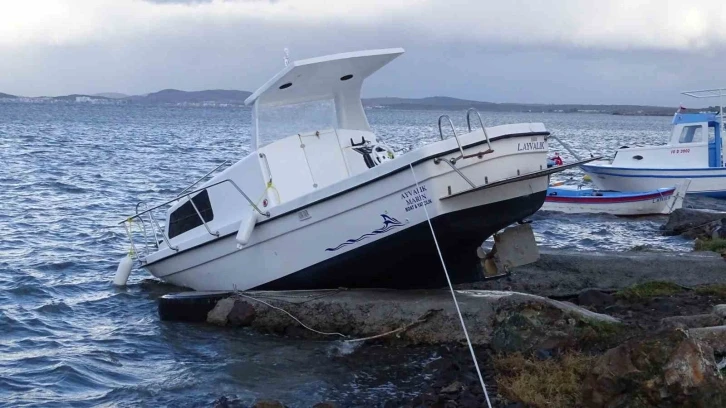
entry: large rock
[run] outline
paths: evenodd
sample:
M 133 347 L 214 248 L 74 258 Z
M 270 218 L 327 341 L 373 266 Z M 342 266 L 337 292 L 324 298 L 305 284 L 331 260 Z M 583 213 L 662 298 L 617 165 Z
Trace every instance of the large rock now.
M 411 344 L 458 344 L 466 340 L 449 290 L 350 290 L 337 292 L 282 292 L 278 294 L 267 292 L 261 294 L 266 302 L 283 309 L 313 329 L 331 334 L 323 337 L 329 339 L 344 339 L 334 333 L 342 333 L 349 339 L 366 338 L 391 333 L 382 337 L 377 337 L 379 341 L 393 341 Z M 530 294 L 503 291 L 459 290 L 456 294 L 472 343 L 476 345 L 495 345 L 499 351 L 529 351 L 576 342 L 583 329 L 593 326 L 595 330 L 620 323 L 610 316 L 592 312 L 570 303 L 558 301 Z M 305 329 L 287 314 L 258 302 L 251 302 L 257 314 L 251 326 L 262 331 L 288 335 L 293 332 L 305 337 L 320 339 L 321 335 Z M 246 292 L 251 296 L 255 296 L 255 292 Z
M 584 401 L 586 407 L 680 407 L 684 406 L 705 407 L 719 407 L 726 406 L 726 385 L 716 366 L 713 350 L 705 343 L 693 338 L 688 338 L 683 331 L 673 331 L 654 338 L 641 341 L 632 340 L 607 351 L 598 361 L 585 381 Z
M 703 327 L 718 326 L 723 325 L 723 318 L 714 314 L 701 314 L 699 315 L 673 316 L 664 318 L 661 320 L 661 324 L 664 328 L 668 328 L 672 329 L 677 328 L 686 329 Z
M 709 327 L 695 328 L 688 330 L 689 336 L 706 344 L 710 347 L 717 353 L 722 354 L 726 353 L 726 326 L 715 326 L 713 327 Z
M 254 320 L 256 316 L 256 312 L 253 306 L 249 303 L 239 299 L 235 299 L 233 306 L 227 315 L 228 325 L 233 326 L 250 326 Z
M 614 296 L 608 293 L 599 290 L 593 289 L 586 289 L 578 294 L 578 304 L 581 306 L 585 306 L 592 307 L 598 309 L 614 304 L 616 300 Z
M 213 324 L 221 326 L 225 326 L 228 321 L 228 316 L 233 307 L 235 303 L 235 299 L 231 298 L 226 298 L 218 301 L 213 309 L 208 313 L 207 318 L 207 322 Z
M 690 238 L 705 237 L 711 238 L 715 229 L 726 225 L 726 213 L 713 212 L 681 208 L 676 210 L 670 214 L 668 221 L 665 225 L 661 227 L 664 235 L 683 235 Z
M 285 408 L 285 405 L 280 402 L 281 401 L 273 400 L 257 400 L 252 407 L 253 408 Z
M 714 306 L 712 310 L 712 313 L 721 317 L 722 318 L 726 318 L 726 304 L 719 304 Z

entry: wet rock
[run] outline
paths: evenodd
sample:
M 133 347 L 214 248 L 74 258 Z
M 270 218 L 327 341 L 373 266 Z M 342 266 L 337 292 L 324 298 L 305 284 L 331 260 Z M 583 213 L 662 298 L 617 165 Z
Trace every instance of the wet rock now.
M 215 408 L 228 408 L 230 407 L 228 398 L 223 396 L 214 401 L 213 406 Z
M 228 321 L 228 317 L 229 313 L 232 309 L 235 303 L 235 299 L 231 298 L 226 298 L 218 301 L 213 309 L 208 313 L 207 318 L 207 322 L 213 324 L 221 326 L 225 326 Z
M 714 229 L 724 225 L 723 221 L 726 219 L 726 213 L 709 212 L 700 210 L 686 209 L 681 208 L 676 210 L 670 214 L 668 221 L 665 225 L 661 227 L 664 235 L 683 235 L 689 238 L 706 237 L 711 237 Z
M 726 304 L 721 304 L 713 306 L 712 313 L 722 318 L 726 318 Z
M 329 401 L 324 401 L 326 402 L 321 402 L 314 405 L 313 404 L 313 408 L 339 408 L 339 406 L 337 403 Z
M 596 309 L 601 309 L 607 306 L 614 304 L 616 300 L 614 296 L 610 294 L 594 289 L 588 289 L 583 291 L 578 294 L 578 304 L 581 306 L 585 306 L 592 307 Z
M 599 359 L 585 381 L 584 401 L 586 407 L 668 407 L 691 406 L 705 407 L 726 406 L 726 385 L 716 368 L 713 350 L 706 344 L 698 339 L 686 337 L 683 331 L 674 331 L 652 338 L 638 341 L 632 340 L 608 351 Z
M 601 329 L 608 328 L 619 324 L 618 320 L 606 315 L 591 314 L 596 317 L 591 320 L 583 316 L 573 315 L 564 308 L 553 307 L 547 304 L 529 302 L 506 308 L 499 309 L 495 320 L 490 346 L 492 350 L 498 353 L 524 352 L 529 353 L 538 350 L 557 350 L 576 344 L 585 329 L 590 333 L 590 337 L 596 337 Z
M 714 314 L 699 314 L 701 315 L 679 316 L 674 316 L 663 318 L 661 321 L 661 326 L 670 329 L 678 328 L 685 329 L 703 327 L 718 326 L 724 323 L 722 318 Z
M 457 398 L 457 403 L 459 407 L 468 408 L 476 408 L 481 406 L 479 400 L 475 395 L 465 389 Z
M 441 390 L 442 393 L 449 394 L 457 393 L 463 390 L 464 389 L 464 385 L 460 382 L 459 381 L 455 381 Z
M 408 291 L 378 290 L 352 290 L 328 294 L 305 302 L 289 303 L 290 296 L 315 296 L 311 294 L 281 293 L 279 300 L 269 293 L 265 294 L 265 302 L 281 307 L 307 325 L 321 331 L 343 333 L 352 337 L 362 337 L 375 336 L 397 328 L 402 329 L 393 336 L 382 337 L 375 340 L 382 342 L 390 341 L 409 344 L 459 344 L 465 340 L 450 293 L 446 290 Z M 573 341 L 578 331 L 577 326 L 584 322 L 618 323 L 617 319 L 590 311 L 569 303 L 523 293 L 498 291 L 470 290 L 458 290 L 457 298 L 461 311 L 466 317 L 469 336 L 473 345 L 488 345 L 499 334 L 500 343 L 522 337 L 525 341 L 511 341 L 510 349 L 517 350 L 518 344 L 524 344 L 526 348 L 552 348 L 564 341 Z M 296 327 L 302 337 L 321 337 L 309 330 L 304 330 L 288 315 L 263 304 L 252 302 L 256 315 L 251 327 L 268 332 L 289 334 L 290 330 Z M 536 333 L 533 337 L 529 333 L 518 333 L 520 327 Z M 503 322 L 504 328 L 497 333 L 497 329 Z M 537 330 L 530 330 L 532 321 Z M 550 341 L 554 334 L 558 341 Z
M 250 326 L 254 320 L 256 316 L 256 312 L 253 306 L 249 303 L 245 301 L 237 299 L 234 302 L 233 306 L 229 312 L 227 316 L 228 324 L 231 326 Z
M 257 400 L 252 407 L 253 408 L 285 408 L 285 405 L 280 402 L 281 401 L 273 400 Z
M 688 334 L 693 338 L 703 342 L 713 349 L 715 353 L 722 354 L 726 353 L 726 326 L 717 326 L 711 327 L 696 328 L 688 330 Z
M 699 387 L 708 381 L 718 381 L 716 364 L 714 358 L 712 349 L 706 345 L 693 339 L 687 339 L 681 342 L 664 367 L 664 375 L 665 385 L 670 388 L 670 392 L 676 392 L 682 394 L 689 394 L 691 389 Z

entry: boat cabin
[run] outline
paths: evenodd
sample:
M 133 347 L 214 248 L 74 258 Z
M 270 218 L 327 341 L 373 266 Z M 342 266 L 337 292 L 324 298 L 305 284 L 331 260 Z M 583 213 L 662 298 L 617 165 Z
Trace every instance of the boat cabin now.
M 247 219 L 253 212 L 264 219 L 271 209 L 368 170 L 394 158 L 394 151 L 378 141 L 369 124 L 361 100 L 361 87 L 366 78 L 403 53 L 404 49 L 396 48 L 346 53 L 292 62 L 250 96 L 244 103 L 252 106 L 252 121 L 253 131 L 250 154 L 201 185 L 186 191 L 194 191 L 191 200 L 184 196 L 167 211 L 167 231 L 171 245 L 191 239 L 207 240 L 213 236 L 240 229 L 240 219 Z
M 669 142 L 665 145 L 658 146 L 630 147 L 625 146 L 618 150 L 611 166 L 620 167 L 659 168 L 689 168 L 724 167 L 722 134 L 720 116 L 715 113 L 687 113 L 678 111 L 674 116 L 672 122 L 673 127 Z

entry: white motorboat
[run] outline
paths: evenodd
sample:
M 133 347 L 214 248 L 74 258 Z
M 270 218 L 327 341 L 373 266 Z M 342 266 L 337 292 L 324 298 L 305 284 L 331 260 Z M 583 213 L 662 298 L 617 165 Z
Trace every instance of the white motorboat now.
M 542 123 L 524 123 L 484 128 L 477 111 L 467 111 L 468 133 L 457 135 L 447 115 L 439 119 L 440 140 L 398 156 L 372 133 L 360 97 L 363 80 L 404 52 L 401 48 L 339 54 L 290 63 L 246 100 L 252 106 L 253 126 L 252 153 L 197 186 L 192 185 L 175 198 L 155 207 L 137 206 L 137 212 L 123 222 L 132 237 L 133 251 L 141 266 L 161 280 L 198 290 L 275 290 L 350 287 L 379 287 L 400 288 L 439 287 L 446 284 L 437 252 L 427 221 L 429 217 L 454 283 L 478 280 L 476 249 L 492 234 L 535 213 L 543 204 L 550 174 L 570 166 L 546 169 L 548 132 Z M 450 125 L 454 138 L 443 138 L 442 124 Z M 480 127 L 472 129 L 470 119 L 478 120 Z
M 600 161 L 581 166 L 582 170 L 589 175 L 598 189 L 628 192 L 651 191 L 661 188 L 670 187 L 691 179 L 687 194 L 696 194 L 726 199 L 726 169 L 723 156 L 723 113 L 689 113 L 679 109 L 673 117 L 671 138 L 667 144 L 656 146 L 624 146 L 617 150 L 612 162 Z M 721 97 L 724 89 L 683 92 L 687 95 L 700 98 L 713 97 Z

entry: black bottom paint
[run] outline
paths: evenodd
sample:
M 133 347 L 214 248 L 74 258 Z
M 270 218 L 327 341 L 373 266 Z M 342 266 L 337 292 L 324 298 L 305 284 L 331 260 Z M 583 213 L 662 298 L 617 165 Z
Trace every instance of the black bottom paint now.
M 288 290 L 345 288 L 393 288 L 397 289 L 436 288 L 447 285 L 436 248 L 427 222 L 423 222 L 292 274 L 257 287 L 252 290 Z M 478 281 L 482 279 L 476 249 L 491 235 L 515 222 L 531 215 L 541 207 L 545 199 L 546 191 L 443 215 L 431 220 L 450 276 L 454 284 Z

